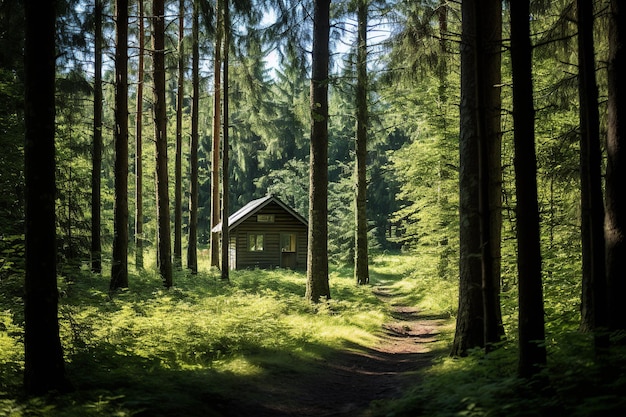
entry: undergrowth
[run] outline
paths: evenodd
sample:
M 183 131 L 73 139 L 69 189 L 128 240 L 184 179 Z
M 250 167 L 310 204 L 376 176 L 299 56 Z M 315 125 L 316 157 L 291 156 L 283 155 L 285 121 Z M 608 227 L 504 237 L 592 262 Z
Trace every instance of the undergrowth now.
M 282 270 L 233 271 L 229 282 L 223 282 L 205 266 L 197 276 L 181 270 L 175 274 L 173 289 L 163 289 L 158 274 L 148 271 L 131 271 L 130 288 L 110 295 L 107 276 L 95 276 L 83 269 L 60 279 L 59 321 L 68 375 L 74 386 L 74 392 L 29 399 L 22 394 L 23 350 L 22 276 L 2 276 L 0 286 L 0 416 L 211 416 L 236 415 L 239 403 L 255 404 L 259 391 L 254 389 L 286 375 L 306 376 L 318 362 L 354 345 L 367 347 L 375 344 L 383 323 L 391 318 L 386 305 L 373 294 L 372 287 L 384 286 L 399 304 L 418 307 L 422 317 L 445 318 L 450 325 L 442 326 L 434 364 L 415 376 L 415 386 L 398 400 L 373 402 L 371 416 L 485 417 L 560 416 L 586 417 L 626 415 L 626 350 L 617 347 L 601 363 L 594 359 L 590 335 L 578 333 L 576 312 L 579 289 L 575 283 L 547 277 L 545 290 L 548 366 L 535 382 L 517 379 L 516 314 L 514 287 L 502 293 L 503 314 L 507 335 L 498 349 L 488 355 L 477 349 L 464 358 L 451 358 L 447 355 L 453 336 L 457 302 L 458 280 L 439 278 L 436 259 L 399 254 L 381 254 L 372 258 L 370 286 L 356 286 L 351 268 L 333 268 L 330 275 L 332 300 L 315 305 L 304 300 L 305 273 Z
M 73 393 L 28 400 L 21 391 L 21 377 L 23 370 L 23 324 L 21 301 L 21 278 L 17 276 L 2 281 L 3 300 L 0 305 L 0 416 L 91 416 L 170 415 L 201 416 L 220 415 L 223 408 L 234 409 L 233 401 L 254 402 L 254 392 L 240 389 L 249 384 L 263 384 L 269 377 L 287 373 L 304 373 L 318 361 L 348 346 L 373 344 L 387 316 L 384 305 L 373 295 L 368 286 L 355 286 L 351 269 L 332 270 L 330 277 L 332 299 L 324 303 L 312 304 L 305 300 L 306 274 L 282 269 L 233 271 L 229 282 L 220 281 L 218 271 L 211 271 L 206 267 L 197 276 L 181 270 L 175 273 L 173 288 L 163 289 L 157 272 L 130 270 L 130 288 L 110 295 L 108 276 L 94 275 L 84 269 L 60 280 L 59 323 L 68 376 L 74 387 Z
M 378 401 L 373 404 L 373 416 L 398 417 L 461 417 L 621 417 L 626 415 L 626 345 L 614 346 L 608 356 L 599 360 L 594 357 L 592 334 L 579 332 L 580 284 L 570 272 L 560 275 L 554 274 L 544 277 L 544 298 L 546 341 L 549 365 L 534 379 L 529 381 L 517 377 L 517 293 L 514 285 L 501 293 L 502 312 L 506 335 L 496 350 L 486 355 L 482 349 L 475 349 L 465 358 L 454 358 L 444 354 L 417 377 L 415 385 L 399 399 L 390 401 Z M 408 279 L 395 282 L 395 286 L 405 288 L 405 301 L 414 302 L 423 307 L 456 314 L 456 305 L 446 305 L 443 299 L 458 300 L 453 288 L 446 285 L 447 281 L 428 278 L 415 279 L 419 274 L 414 267 L 413 273 L 407 272 Z M 454 331 L 441 333 L 445 345 L 451 347 Z M 433 293 L 438 295 L 431 299 Z

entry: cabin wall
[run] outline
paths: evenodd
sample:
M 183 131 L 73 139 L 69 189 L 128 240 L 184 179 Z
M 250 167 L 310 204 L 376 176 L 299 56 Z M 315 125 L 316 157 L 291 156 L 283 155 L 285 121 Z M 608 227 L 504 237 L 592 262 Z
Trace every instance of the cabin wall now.
M 244 221 L 230 232 L 231 236 L 235 238 L 235 242 L 231 241 L 231 245 L 236 245 L 236 268 L 241 269 L 258 267 L 266 269 L 280 267 L 282 254 L 280 245 L 281 233 L 296 233 L 296 251 L 295 256 L 296 262 L 295 269 L 306 269 L 307 245 L 307 226 L 294 217 L 277 204 L 272 202 Z M 263 234 L 263 251 L 250 251 L 248 245 L 249 234 Z M 273 216 L 273 222 L 258 222 L 258 215 L 265 216 Z

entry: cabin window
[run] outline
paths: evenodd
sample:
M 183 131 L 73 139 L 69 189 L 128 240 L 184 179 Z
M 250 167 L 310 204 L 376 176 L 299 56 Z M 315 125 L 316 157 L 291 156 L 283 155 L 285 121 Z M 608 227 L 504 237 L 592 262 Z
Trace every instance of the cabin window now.
M 257 215 L 257 222 L 262 223 L 273 223 L 274 221 L 274 215 L 272 214 L 261 214 Z
M 296 252 L 296 234 L 294 233 L 284 233 L 282 234 L 281 235 L 281 251 L 284 252 Z
M 251 251 L 263 251 L 264 249 L 264 235 L 262 234 L 249 234 L 248 237 L 248 250 Z

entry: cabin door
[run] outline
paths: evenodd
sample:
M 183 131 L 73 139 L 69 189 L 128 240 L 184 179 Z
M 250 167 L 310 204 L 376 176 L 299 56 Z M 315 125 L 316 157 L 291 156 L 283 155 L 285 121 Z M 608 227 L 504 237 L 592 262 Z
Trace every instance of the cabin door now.
M 297 247 L 296 249 L 297 233 L 281 233 L 281 262 L 280 266 L 283 268 L 294 269 L 297 265 Z

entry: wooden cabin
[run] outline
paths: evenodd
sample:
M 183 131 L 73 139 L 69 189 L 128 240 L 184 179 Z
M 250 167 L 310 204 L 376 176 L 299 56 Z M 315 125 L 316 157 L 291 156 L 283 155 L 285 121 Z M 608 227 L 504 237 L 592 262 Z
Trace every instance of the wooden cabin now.
M 306 269 L 307 254 L 308 225 L 307 220 L 272 194 L 250 202 L 229 217 L 229 269 L 261 268 L 266 269 L 279 267 L 293 269 Z M 221 223 L 211 229 L 215 233 L 221 233 Z

